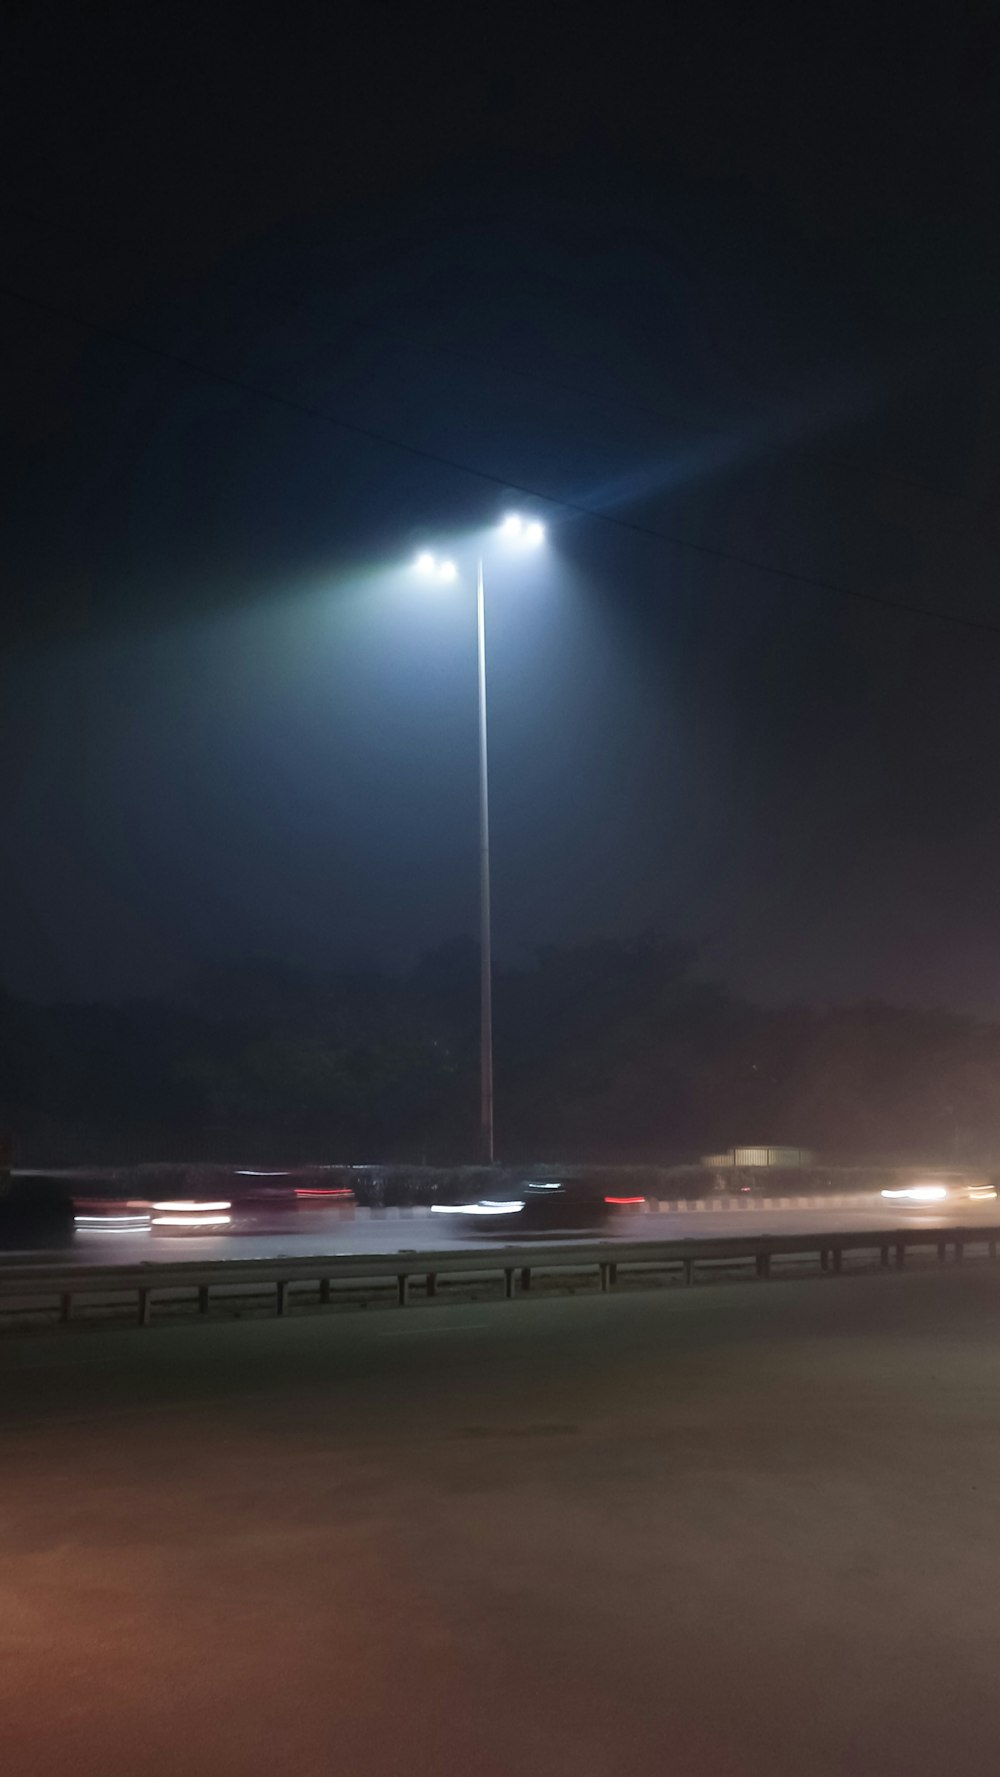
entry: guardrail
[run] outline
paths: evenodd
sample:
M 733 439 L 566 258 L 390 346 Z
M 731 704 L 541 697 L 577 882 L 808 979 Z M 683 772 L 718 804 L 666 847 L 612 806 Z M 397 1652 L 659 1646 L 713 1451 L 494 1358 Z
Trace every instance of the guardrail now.
M 912 1250 L 936 1248 L 938 1261 L 945 1262 L 950 1248 L 956 1262 L 978 1247 L 995 1263 L 1000 1226 L 936 1229 L 893 1228 L 869 1231 L 642 1242 L 559 1243 L 375 1255 L 341 1255 L 203 1262 L 147 1263 L 132 1267 L 66 1266 L 30 1262 L 0 1269 L 0 1326 L 37 1325 L 38 1315 L 62 1326 L 123 1310 L 140 1326 L 149 1326 L 160 1309 L 189 1307 L 204 1317 L 213 1305 L 233 1311 L 268 1298 L 279 1317 L 292 1305 L 328 1307 L 340 1299 L 356 1301 L 358 1286 L 374 1287 L 379 1300 L 388 1292 L 401 1308 L 411 1302 L 415 1283 L 422 1283 L 423 1299 L 435 1298 L 442 1279 L 501 1287 L 507 1299 L 574 1275 L 607 1291 L 630 1280 L 633 1284 L 673 1275 L 688 1286 L 713 1268 L 747 1266 L 759 1280 L 770 1277 L 774 1260 L 815 1259 L 818 1271 L 839 1273 L 850 1255 L 877 1254 L 881 1267 L 902 1266 Z

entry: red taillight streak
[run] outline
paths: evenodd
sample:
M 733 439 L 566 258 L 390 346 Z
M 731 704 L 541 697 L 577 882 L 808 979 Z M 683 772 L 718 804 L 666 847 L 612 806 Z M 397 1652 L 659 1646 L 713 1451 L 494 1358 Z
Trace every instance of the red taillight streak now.
M 604 1200 L 606 1204 L 619 1205 L 637 1205 L 645 1202 L 645 1198 L 641 1196 L 605 1196 Z

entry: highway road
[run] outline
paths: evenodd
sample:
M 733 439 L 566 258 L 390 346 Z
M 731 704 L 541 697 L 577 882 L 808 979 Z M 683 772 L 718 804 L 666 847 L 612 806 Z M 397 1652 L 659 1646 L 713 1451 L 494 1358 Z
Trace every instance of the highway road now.
M 412 1316 L 382 1314 L 184 1327 L 141 1336 L 116 1330 L 24 1336 L 0 1342 L 0 1426 L 4 1559 L 0 1585 L 0 1762 L 11 1777 L 176 1777 L 176 1773 L 377 1777 L 664 1777 L 995 1776 L 1000 1735 L 1000 1271 L 971 1267 L 837 1279 L 697 1291 L 425 1308 Z
M 326 1210 L 318 1212 L 299 1211 L 268 1227 L 240 1233 L 189 1233 L 172 1236 L 101 1231 L 79 1231 L 69 1257 L 77 1263 L 131 1263 L 189 1256 L 216 1260 L 316 1254 L 434 1250 L 442 1247 L 504 1244 L 500 1235 L 484 1236 L 482 1225 L 472 1220 L 425 1213 Z M 608 1226 L 588 1237 L 592 1239 L 663 1240 L 758 1232 L 793 1233 L 820 1229 L 831 1232 L 894 1226 L 946 1227 L 951 1225 L 1000 1223 L 1000 1201 L 924 1207 L 888 1202 L 874 1194 L 861 1197 L 849 1208 L 823 1206 L 769 1210 L 757 1206 L 732 1211 L 697 1207 L 683 1212 L 618 1212 Z M 42 1255 L 0 1255 L 24 1261 Z

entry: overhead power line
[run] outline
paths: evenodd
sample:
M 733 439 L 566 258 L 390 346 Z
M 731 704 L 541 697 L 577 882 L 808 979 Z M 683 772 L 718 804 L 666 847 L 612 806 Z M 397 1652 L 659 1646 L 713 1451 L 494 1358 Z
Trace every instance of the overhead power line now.
M 666 412 L 663 408 L 609 391 L 600 391 L 539 371 L 484 356 L 482 352 L 447 341 L 430 339 L 369 318 L 354 316 L 346 322 L 351 331 L 383 338 L 409 350 L 466 365 L 476 373 L 524 383 L 611 413 L 628 415 L 676 433 L 692 434 L 698 442 L 705 436 L 734 441 L 734 427 L 700 417 L 697 422 Z M 943 494 L 918 478 L 899 470 L 873 470 L 810 444 L 796 441 L 794 445 L 787 441 L 755 440 L 754 449 L 759 455 L 777 459 L 794 455 L 840 477 L 883 481 L 941 501 L 969 501 L 968 494 Z M 269 291 L 287 312 L 296 312 L 294 301 Z M 315 313 L 312 302 L 305 301 L 306 313 Z
M 330 425 L 345 433 L 502 490 L 507 495 L 518 494 L 594 522 L 789 585 L 797 585 L 819 594 L 933 621 L 1000 638 L 1000 623 L 869 591 L 756 559 L 726 548 L 682 537 L 642 522 L 607 513 L 540 488 L 519 483 L 455 457 L 413 443 L 205 363 L 108 324 L 85 317 L 46 299 L 0 282 L 0 294 L 12 302 L 223 387 L 239 391 L 271 405 Z
M 410 350 L 467 365 L 476 372 L 522 382 L 610 412 L 627 413 L 651 424 L 732 440 L 733 427 L 699 416 L 694 429 L 688 418 L 664 411 L 661 407 L 607 390 L 601 391 L 537 370 L 530 370 L 447 340 L 433 339 L 366 316 L 348 315 L 344 324 L 349 332 L 384 338 Z M 969 494 L 955 491 L 943 494 L 925 481 L 894 467 L 891 472 L 851 461 L 806 442 L 795 441 L 795 458 L 811 460 L 825 471 L 858 479 L 886 481 L 936 499 L 969 504 Z M 104 250 L 131 254 L 151 262 L 152 243 L 79 222 L 43 215 L 0 197 L 0 211 L 5 209 L 49 232 L 77 236 Z M 272 283 L 262 286 L 255 280 L 253 296 L 267 298 L 284 316 L 316 315 L 316 303 L 308 297 L 298 297 Z M 789 454 L 791 446 L 788 440 L 772 443 L 760 442 L 761 452 L 778 458 Z

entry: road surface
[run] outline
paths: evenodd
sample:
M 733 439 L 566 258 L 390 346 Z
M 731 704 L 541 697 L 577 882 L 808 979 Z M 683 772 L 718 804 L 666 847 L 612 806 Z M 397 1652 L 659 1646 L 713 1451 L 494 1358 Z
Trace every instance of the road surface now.
M 974 1268 L 636 1296 L 554 1300 L 277 1322 L 23 1337 L 0 1344 L 4 1564 L 0 1582 L 0 1704 L 4 1769 L 14 1777 L 176 1777 L 180 1771 L 223 1777 L 437 1776 L 490 1777 L 854 1777 L 994 1777 L 1000 1740 L 1000 1273 Z
M 69 1256 L 77 1262 L 132 1264 L 146 1260 L 198 1257 L 215 1260 L 295 1255 L 422 1250 L 498 1243 L 498 1235 L 484 1237 L 482 1226 L 475 1221 L 438 1215 L 388 1211 L 376 1213 L 330 1211 L 298 1212 L 266 1231 L 231 1234 L 160 1235 L 80 1231 Z M 684 1212 L 618 1212 L 606 1228 L 594 1232 L 592 1239 L 659 1240 L 743 1233 L 799 1233 L 821 1228 L 832 1232 L 877 1227 L 1000 1224 L 1000 1204 L 996 1200 L 930 1209 L 885 1202 L 875 1195 L 860 1197 L 850 1209 L 814 1206 L 803 1209 L 768 1210 L 757 1207 L 735 1210 L 692 1209 Z

